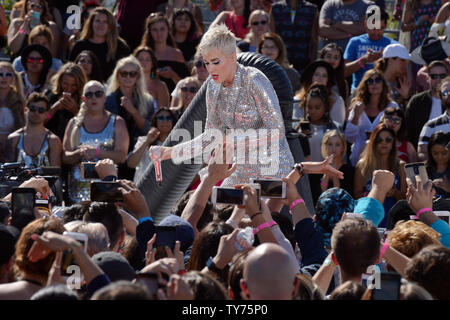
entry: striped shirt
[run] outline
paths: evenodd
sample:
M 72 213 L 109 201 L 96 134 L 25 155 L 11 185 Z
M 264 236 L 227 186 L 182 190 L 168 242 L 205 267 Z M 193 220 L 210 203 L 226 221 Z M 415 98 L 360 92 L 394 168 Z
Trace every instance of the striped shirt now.
M 445 133 L 450 132 L 450 110 L 447 110 L 445 113 L 438 117 L 427 122 L 422 129 L 418 143 L 419 145 L 428 144 L 429 141 L 432 134 L 439 131 L 443 131 Z

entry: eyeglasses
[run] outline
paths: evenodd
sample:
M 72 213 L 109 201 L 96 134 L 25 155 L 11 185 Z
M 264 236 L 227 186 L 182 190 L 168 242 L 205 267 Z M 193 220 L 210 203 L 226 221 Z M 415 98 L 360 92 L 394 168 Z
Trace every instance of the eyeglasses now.
M 9 72 L 3 73 L 4 72 L 0 72 L 0 77 L 6 77 L 10 78 L 13 77 L 13 73 Z
M 396 124 L 400 124 L 402 120 L 400 117 L 386 116 L 386 120 L 393 122 Z
M 83 95 L 88 99 L 89 99 L 93 97 L 95 95 L 96 98 L 99 98 L 103 96 L 104 95 L 104 91 L 98 90 L 99 91 L 91 92 L 87 92 Z
M 259 24 L 264 25 L 266 25 L 268 21 L 266 20 L 262 20 L 264 21 L 255 21 L 250 24 L 253 26 L 258 26 Z
M 34 8 L 41 10 L 39 9 L 43 9 L 43 6 L 40 4 L 38 4 L 30 3 L 30 8 L 32 9 L 36 9 Z
M 171 116 L 158 116 L 157 115 L 156 120 L 161 122 L 164 121 L 171 122 L 173 121 L 173 117 Z
M 442 91 L 441 94 L 442 97 L 445 98 L 449 95 L 449 90 L 446 89 Z
M 195 67 L 199 68 L 201 67 L 206 68 L 205 63 L 203 61 L 199 60 L 200 61 L 195 62 Z
M 448 75 L 443 73 L 441 74 L 431 74 L 429 75 L 431 79 L 435 80 L 438 79 L 438 78 L 443 79 Z
M 34 112 L 38 111 L 41 114 L 45 113 L 46 111 L 47 113 L 47 108 L 43 107 L 39 107 L 34 105 L 30 105 L 29 107 L 28 105 L 28 108 L 30 112 Z
M 127 71 L 120 71 L 119 74 L 121 77 L 126 78 L 126 77 L 135 78 L 138 74 L 138 72 L 134 71 L 129 72 Z
M 33 57 L 28 57 L 27 62 L 30 63 L 37 62 L 39 64 L 43 64 L 44 60 L 43 58 Z
M 187 92 L 196 93 L 198 89 L 194 87 L 183 87 L 181 88 L 182 92 Z
M 371 84 L 376 83 L 378 84 L 382 82 L 382 78 L 380 77 L 376 77 L 375 79 L 371 78 L 367 79 L 366 82 L 367 85 L 373 85 Z
M 378 137 L 375 139 L 375 143 L 379 143 L 383 142 L 390 143 L 394 140 L 392 137 L 387 137 L 384 139 L 380 137 Z

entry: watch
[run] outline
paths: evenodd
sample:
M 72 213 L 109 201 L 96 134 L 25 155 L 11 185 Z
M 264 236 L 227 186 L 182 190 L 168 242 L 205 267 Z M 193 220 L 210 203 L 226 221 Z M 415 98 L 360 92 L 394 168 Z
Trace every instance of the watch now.
M 217 274 L 218 274 L 223 270 L 219 268 L 218 268 L 214 262 L 213 261 L 213 257 L 210 256 L 208 260 L 207 261 L 206 265 L 209 270 Z
M 304 173 L 304 172 L 302 163 L 296 163 L 295 165 L 294 163 L 293 169 L 297 169 L 298 173 L 299 171 L 300 177 L 303 177 Z

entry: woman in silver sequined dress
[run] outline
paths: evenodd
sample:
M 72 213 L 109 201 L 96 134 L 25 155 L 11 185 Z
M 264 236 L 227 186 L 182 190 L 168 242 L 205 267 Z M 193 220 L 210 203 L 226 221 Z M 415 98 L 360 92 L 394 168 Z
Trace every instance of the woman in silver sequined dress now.
M 217 142 L 217 137 L 233 137 L 234 142 L 238 142 L 234 151 L 233 163 L 237 163 L 237 169 L 230 177 L 225 180 L 222 186 L 231 186 L 242 183 L 248 183 L 250 178 L 265 177 L 285 177 L 292 169 L 294 161 L 285 136 L 284 124 L 277 96 L 270 82 L 264 74 L 256 68 L 243 66 L 237 63 L 236 46 L 235 37 L 223 24 L 209 29 L 198 46 L 210 75 L 206 82 L 207 87 L 206 96 L 207 115 L 205 129 L 203 133 L 192 140 L 179 144 L 174 147 L 161 147 L 161 160 L 171 159 L 177 162 L 192 158 L 196 155 L 195 150 L 201 150 L 206 163 Z M 244 150 L 239 150 L 245 135 L 253 135 Z M 150 153 L 153 159 L 155 154 L 153 147 Z M 239 133 L 233 131 L 237 129 L 244 130 Z M 224 143 L 220 139 L 219 144 Z

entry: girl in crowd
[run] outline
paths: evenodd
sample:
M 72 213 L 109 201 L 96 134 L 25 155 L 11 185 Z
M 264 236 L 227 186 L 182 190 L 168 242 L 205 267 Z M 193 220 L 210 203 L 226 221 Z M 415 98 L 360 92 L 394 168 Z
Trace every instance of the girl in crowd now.
M 70 54 L 70 60 L 73 62 L 80 52 L 87 50 L 94 52 L 98 59 L 102 68 L 102 75 L 105 80 L 109 78 L 118 60 L 126 56 L 130 53 L 130 49 L 124 40 L 119 37 L 116 20 L 112 14 L 108 9 L 101 7 L 97 7 L 92 11 L 83 27 L 80 38 L 74 45 Z
M 388 85 L 381 72 L 371 69 L 366 72 L 356 91 L 355 96 L 352 100 L 350 107 L 350 112 L 345 131 L 345 135 L 347 139 L 352 145 L 352 152 L 350 158 L 350 163 L 355 166 L 359 158 L 361 150 L 364 146 L 368 137 L 380 121 L 385 109 L 388 107 L 398 108 L 398 104 L 390 99 L 389 89 Z
M 250 5 L 252 0 L 231 0 L 230 3 L 231 11 L 222 11 L 216 18 L 213 22 L 210 27 L 220 24 L 224 23 L 231 32 L 239 39 L 244 39 L 247 34 L 250 30 L 250 27 L 248 26 L 249 18 L 251 11 Z
M 116 164 L 125 162 L 128 151 L 129 143 L 129 137 L 125 122 L 121 117 L 113 114 L 105 110 L 106 97 L 103 85 L 99 81 L 90 81 L 84 86 L 82 98 L 83 103 L 79 113 L 69 121 L 65 134 L 63 144 L 63 162 L 72 167 L 69 176 L 68 187 L 69 185 L 69 198 L 72 203 L 76 203 L 88 200 L 90 192 L 90 181 L 82 179 L 80 175 L 80 164 L 84 161 L 97 161 L 101 159 L 112 159 Z
M 362 157 L 358 162 L 355 168 L 354 189 L 354 198 L 358 199 L 368 194 L 371 189 L 372 185 L 371 177 L 374 170 L 388 170 L 395 174 L 394 186 L 387 194 L 383 204 L 385 211 L 385 217 L 378 227 L 386 227 L 387 215 L 392 206 L 399 200 L 404 199 L 406 192 L 406 177 L 404 169 L 404 162 L 398 160 L 395 144 L 396 142 L 394 130 L 388 127 L 381 122 L 370 135 L 369 143 Z
M 199 7 L 190 0 L 173 0 L 172 4 L 164 3 L 156 8 L 156 10 L 166 14 L 169 19 L 173 19 L 174 12 L 181 9 L 188 10 L 195 19 L 195 23 L 197 24 L 197 33 L 202 34 L 205 28 L 203 20 L 203 16 L 202 11 Z
M 323 59 L 331 65 L 335 71 L 336 85 L 332 87 L 332 90 L 340 95 L 343 99 L 346 105 L 349 95 L 349 87 L 344 75 L 345 67 L 345 62 L 343 58 L 343 51 L 336 43 L 330 43 L 323 47 L 319 54 L 319 59 Z M 346 120 L 348 115 L 346 112 Z M 348 111 L 347 107 L 346 111 Z
M 260 10 L 255 10 L 250 14 L 249 21 L 250 27 L 250 31 L 242 41 L 238 42 L 237 46 L 241 52 L 256 52 L 258 48 L 259 43 L 263 34 L 270 32 L 269 19 L 269 15 L 266 11 Z
M 77 56 L 74 62 L 82 68 L 87 79 L 87 81 L 94 80 L 101 82 L 104 82 L 100 64 L 98 59 L 96 55 L 92 51 L 88 50 L 84 50 Z
M 70 119 L 77 115 L 81 103 L 81 99 L 83 88 L 87 80 L 82 68 L 78 65 L 72 62 L 69 62 L 64 65 L 60 69 L 56 75 L 52 88 L 48 91 L 47 95 L 49 99 L 49 119 L 45 126 L 58 137 L 63 141 L 65 130 Z
M 23 94 L 22 81 L 18 73 L 15 72 L 12 66 L 9 62 L 0 62 L 0 162 L 5 162 L 7 139 L 9 134 L 24 126 L 25 122 L 24 112 L 25 102 Z
M 195 54 L 196 48 L 200 41 L 200 38 L 197 32 L 198 27 L 194 18 L 191 12 L 187 9 L 176 9 L 173 15 L 171 28 L 173 37 L 176 44 L 183 54 L 184 60 L 189 62 Z
M 199 89 L 200 89 L 201 85 L 197 78 L 193 76 L 184 79 L 179 82 L 180 84 L 179 89 L 181 93 L 181 97 L 180 102 L 177 108 L 172 109 L 175 113 L 179 119 L 189 105 Z
M 345 137 L 339 130 L 330 130 L 324 134 L 321 147 L 322 157 L 326 158 L 331 155 L 333 155 L 332 165 L 340 171 L 344 173 L 344 179 L 341 180 L 335 177 L 331 178 L 325 174 L 322 176 L 320 184 L 321 186 L 321 192 L 323 192 L 330 188 L 334 188 L 335 187 L 344 189 L 351 195 L 353 195 L 354 169 L 349 163 L 346 163 L 345 159 L 347 151 L 347 145 Z
M 20 72 L 24 87 L 24 96 L 27 97 L 32 92 L 43 92 L 47 89 L 50 72 L 49 72 L 52 62 L 52 56 L 49 50 L 40 45 L 29 45 L 22 50 L 21 61 L 25 71 Z
M 166 83 L 158 79 L 157 72 L 158 65 L 156 57 L 152 49 L 146 46 L 142 46 L 135 49 L 134 55 L 139 61 L 142 67 L 145 79 L 146 87 L 149 93 L 152 95 L 156 102 L 158 107 L 168 107 L 170 104 L 170 97 L 168 89 Z
M 52 21 L 48 21 L 48 6 L 46 0 L 26 0 L 22 8 L 20 16 L 11 22 L 8 31 L 8 45 L 15 56 L 19 56 L 24 48 L 28 43 L 28 36 L 34 27 L 40 25 L 48 26 L 51 31 L 53 39 L 51 52 L 56 55 L 59 49 L 59 39 L 60 33 L 56 24 Z
M 437 194 L 441 196 L 445 199 L 450 197 L 450 151 L 445 148 L 450 141 L 450 132 L 445 133 L 441 131 L 438 131 L 431 136 L 427 146 L 428 150 L 428 159 L 426 163 L 426 166 L 429 179 L 432 180 Z
M 329 98 L 331 102 L 330 114 L 330 118 L 341 125 L 344 125 L 346 111 L 344 99 L 339 94 L 332 90 L 333 87 L 336 83 L 335 72 L 332 66 L 327 62 L 323 60 L 316 60 L 307 66 L 301 77 L 301 83 L 302 87 L 300 91 L 296 94 L 295 98 L 301 101 L 305 100 L 307 92 L 309 91 L 310 86 L 314 83 L 318 83 L 327 87 L 329 94 Z M 302 118 L 302 109 L 298 105 L 294 105 L 293 118 L 298 119 Z
M 257 52 L 262 54 L 270 58 L 278 63 L 285 71 L 291 83 L 294 92 L 298 91 L 301 87 L 300 80 L 300 76 L 298 72 L 289 62 L 287 58 L 287 54 L 286 49 L 284 42 L 280 36 L 275 33 L 268 32 L 263 35 L 260 40 L 258 45 Z
M 168 108 L 162 107 L 154 114 L 151 120 L 151 128 L 146 136 L 140 136 L 138 139 L 133 151 L 129 155 L 127 159 L 127 165 L 131 168 L 136 168 L 135 177 L 142 177 L 146 168 L 147 168 L 151 161 L 147 154 L 151 145 L 162 145 L 171 132 L 177 120 L 176 114 Z
M 162 15 L 154 13 L 149 16 L 146 21 L 146 26 L 144 35 L 142 39 L 141 46 L 149 46 L 154 52 L 158 62 L 158 67 L 157 72 L 160 79 L 166 83 L 170 93 L 174 88 L 178 81 L 189 75 L 189 71 L 186 65 L 182 52 L 176 48 L 176 45 L 170 33 L 170 29 L 168 19 Z
M 418 160 L 416 151 L 414 147 L 411 142 L 406 139 L 406 125 L 404 113 L 401 109 L 392 107 L 385 108 L 384 114 L 381 120 L 385 125 L 393 129 L 396 135 L 396 142 L 397 152 L 398 158 L 406 163 L 417 162 Z

